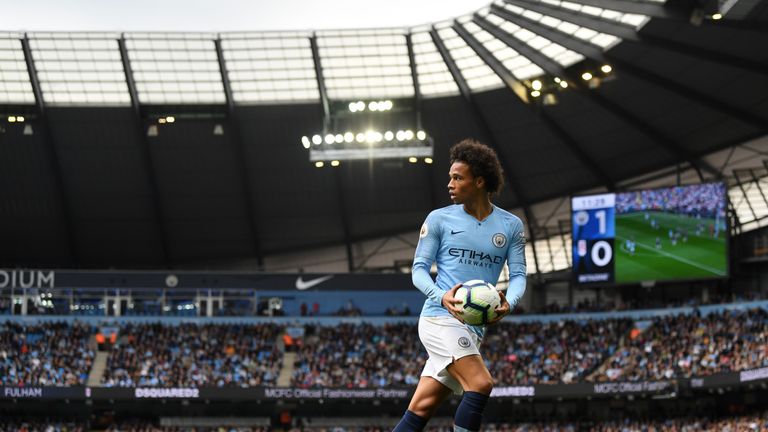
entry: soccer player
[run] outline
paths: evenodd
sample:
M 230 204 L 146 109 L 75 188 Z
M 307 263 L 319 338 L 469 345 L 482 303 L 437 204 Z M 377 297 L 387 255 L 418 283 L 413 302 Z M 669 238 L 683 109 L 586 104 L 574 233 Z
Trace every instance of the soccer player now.
M 482 359 L 478 348 L 485 331 L 484 327 L 466 325 L 462 319 L 462 309 L 457 306 L 456 292 L 463 282 L 476 279 L 496 284 L 505 261 L 509 268 L 510 281 L 506 297 L 500 293 L 501 303 L 493 323 L 504 317 L 519 300 L 525 291 L 525 241 L 523 225 L 519 218 L 491 203 L 491 199 L 503 185 L 502 169 L 496 153 L 488 147 L 473 140 L 465 140 L 451 147 L 448 192 L 453 205 L 432 211 L 422 226 L 413 264 L 412 277 L 414 285 L 426 295 L 419 322 L 419 336 L 428 353 L 428 359 L 406 413 L 393 432 L 422 431 L 440 404 L 452 393 L 463 395 L 454 417 L 454 430 L 459 432 L 479 431 L 483 412 L 493 386 L 493 380 Z M 431 265 L 436 262 L 438 274 L 435 282 L 430 275 Z

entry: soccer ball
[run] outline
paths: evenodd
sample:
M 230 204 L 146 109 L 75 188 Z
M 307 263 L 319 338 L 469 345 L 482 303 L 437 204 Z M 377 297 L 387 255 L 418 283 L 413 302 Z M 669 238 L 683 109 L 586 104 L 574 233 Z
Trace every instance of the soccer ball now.
M 485 325 L 496 317 L 495 309 L 500 306 L 501 301 L 497 290 L 492 284 L 479 280 L 471 280 L 462 284 L 456 293 L 455 298 L 462 301 L 462 303 L 457 303 L 458 307 L 463 308 L 464 312 L 462 316 L 466 324 L 475 325 Z

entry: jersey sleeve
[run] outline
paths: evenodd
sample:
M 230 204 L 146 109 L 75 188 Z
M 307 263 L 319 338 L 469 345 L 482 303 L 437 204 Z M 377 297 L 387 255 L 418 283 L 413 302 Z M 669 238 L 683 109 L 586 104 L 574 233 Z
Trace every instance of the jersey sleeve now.
M 510 225 L 510 246 L 507 253 L 507 261 L 509 269 L 509 287 L 507 291 L 506 297 L 511 306 L 514 307 L 523 295 L 525 291 L 526 287 L 525 234 L 522 222 L 518 219 L 514 223 Z
M 441 236 L 441 227 L 439 223 L 439 218 L 434 211 L 427 218 L 421 228 L 412 267 L 412 280 L 414 285 L 428 297 L 440 302 L 442 298 L 442 291 L 434 282 L 430 274 L 430 270 L 436 259 L 440 244 Z

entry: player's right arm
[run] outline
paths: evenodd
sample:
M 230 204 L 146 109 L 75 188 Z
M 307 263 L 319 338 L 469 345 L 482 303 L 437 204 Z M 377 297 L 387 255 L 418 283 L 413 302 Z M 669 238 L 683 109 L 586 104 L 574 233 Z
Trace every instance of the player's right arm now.
M 431 266 L 436 260 L 437 254 L 439 250 L 442 236 L 442 227 L 439 221 L 439 216 L 433 211 L 427 218 L 420 231 L 419 242 L 417 246 L 412 269 L 412 280 L 415 286 L 428 297 L 444 307 L 453 315 L 461 321 L 461 309 L 454 306 L 461 301 L 454 298 L 455 292 L 462 284 L 458 284 L 448 291 L 444 291 L 437 286 L 430 275 Z
M 440 245 L 442 234 L 438 215 L 433 211 L 427 217 L 421 228 L 414 258 L 412 269 L 412 283 L 429 298 L 439 303 L 445 293 L 436 284 L 433 280 L 430 274 L 431 266 L 435 262 Z

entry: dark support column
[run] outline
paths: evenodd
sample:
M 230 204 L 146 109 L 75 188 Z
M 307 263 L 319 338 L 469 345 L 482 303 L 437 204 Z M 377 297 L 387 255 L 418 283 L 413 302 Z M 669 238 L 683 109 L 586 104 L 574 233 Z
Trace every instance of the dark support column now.
M 127 85 L 131 99 L 131 104 L 134 115 L 134 121 L 140 142 L 140 149 L 146 166 L 154 212 L 156 228 L 160 237 L 161 251 L 161 255 L 167 267 L 171 269 L 172 265 L 171 254 L 169 246 L 169 237 L 165 221 L 164 213 L 158 184 L 156 176 L 156 171 L 149 140 L 147 136 L 146 126 L 141 113 L 137 89 L 128 55 L 125 37 L 122 34 L 118 44 Z
M 411 33 L 405 35 L 408 52 L 409 62 L 414 89 L 414 117 L 416 130 L 422 130 L 421 112 L 422 106 L 422 97 L 414 52 Z M 438 200 L 434 185 L 434 172 L 433 165 L 431 164 L 424 170 L 429 187 L 431 208 L 438 208 Z
M 337 202 L 347 255 L 348 270 L 351 274 L 355 269 L 352 247 L 352 241 L 349 228 L 349 218 L 347 214 L 345 199 L 341 177 L 339 172 L 340 168 L 332 168 L 337 192 Z M 310 42 L 313 58 L 316 76 L 323 114 L 323 134 L 329 133 L 330 124 L 330 104 L 325 83 L 322 65 L 317 42 L 317 37 L 314 33 L 310 38 Z
M 253 185 L 256 180 L 247 165 L 246 145 L 242 137 L 239 118 L 234 102 L 233 93 L 223 53 L 221 38 L 216 38 L 215 44 L 219 66 L 226 98 L 229 128 L 231 135 L 231 143 L 235 145 L 235 155 L 238 160 L 236 168 L 242 187 L 242 197 L 245 205 L 254 253 L 257 258 L 258 268 L 263 270 L 264 258 L 261 249 L 257 221 L 257 209 Z
M 42 131 L 44 145 L 48 148 L 50 157 L 48 163 L 56 183 L 56 188 L 59 196 L 62 213 L 63 224 L 67 241 L 67 246 L 71 259 L 71 266 L 80 267 L 80 254 L 77 241 L 77 231 L 73 218 L 73 205 L 68 192 L 66 179 L 64 177 L 61 165 L 61 159 L 52 132 L 43 97 L 40 83 L 38 79 L 35 63 L 32 55 L 29 37 L 25 34 L 21 42 L 30 81 L 34 95 L 37 114 Z

